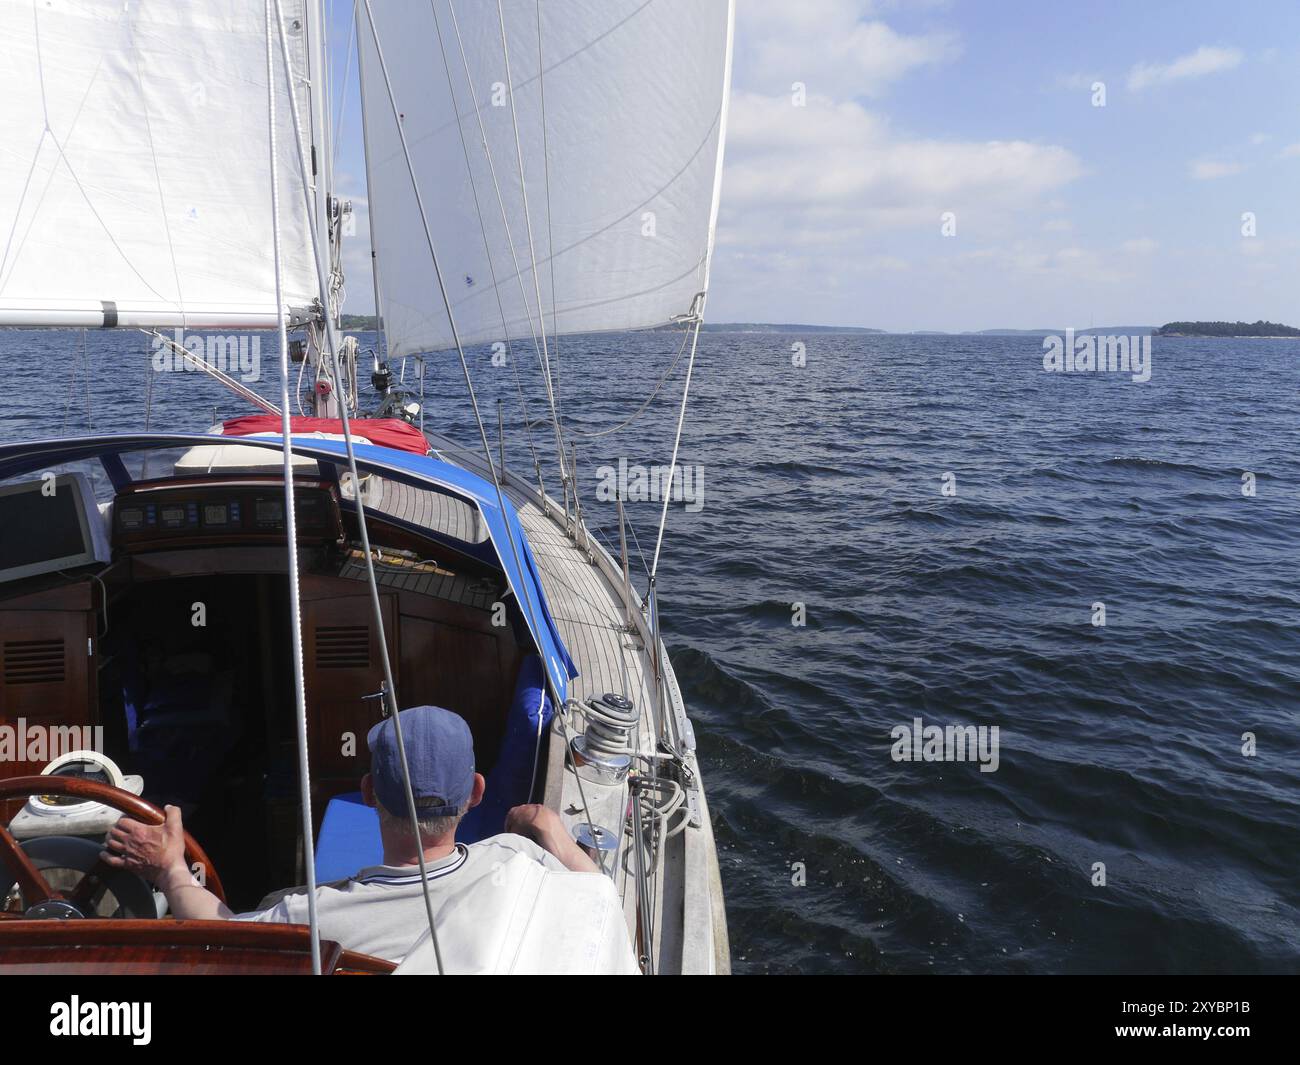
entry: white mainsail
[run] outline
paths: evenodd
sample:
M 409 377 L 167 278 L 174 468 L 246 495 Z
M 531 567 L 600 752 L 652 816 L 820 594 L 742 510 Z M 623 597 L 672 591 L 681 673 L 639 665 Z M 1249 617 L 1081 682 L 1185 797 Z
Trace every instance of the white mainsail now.
M 0 0 L 0 37 L 5 51 L 0 80 L 0 325 L 253 327 L 275 325 L 276 309 L 272 237 L 265 0 Z M 319 291 L 279 42 L 273 40 L 284 301 L 291 308 L 309 308 Z M 305 0 L 281 0 L 304 137 L 311 137 Z
M 391 356 L 451 348 L 455 342 L 438 290 L 398 129 L 404 132 L 461 340 L 466 344 L 527 340 L 531 336 L 650 328 L 688 314 L 706 286 L 716 218 L 727 110 L 733 12 L 730 0 L 482 0 L 440 0 L 409 4 L 371 2 L 375 34 L 363 0 L 357 16 L 372 232 L 386 335 Z

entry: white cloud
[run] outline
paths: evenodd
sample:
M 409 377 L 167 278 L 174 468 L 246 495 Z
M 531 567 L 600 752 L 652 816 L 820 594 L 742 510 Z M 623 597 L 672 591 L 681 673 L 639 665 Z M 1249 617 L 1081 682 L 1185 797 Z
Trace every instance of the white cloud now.
M 1289 158 L 1300 157 L 1300 142 L 1286 146 L 1279 154 L 1281 158 Z
M 1240 163 L 1211 160 L 1198 160 L 1189 165 L 1192 178 L 1199 180 L 1211 180 L 1237 174 L 1244 170 L 1244 166 Z
M 848 98 L 879 95 L 885 88 L 917 67 L 949 61 L 961 52 L 957 39 L 949 33 L 903 34 L 870 15 L 876 6 L 863 0 L 748 0 L 737 7 L 737 51 L 734 85 L 769 94 L 788 90 L 796 81 L 805 84 L 809 93 Z
M 942 212 L 956 211 L 959 225 L 1009 216 L 1082 174 L 1081 162 L 1065 148 L 1022 141 L 950 141 L 896 137 L 885 120 L 854 102 L 836 102 L 816 95 L 803 107 L 793 107 L 788 99 L 741 92 L 733 95 L 723 202 L 740 231 L 753 231 L 785 242 L 806 243 L 848 241 L 865 232 L 900 226 L 927 226 L 938 234 Z
M 1234 68 L 1242 62 L 1243 54 L 1239 49 L 1209 46 L 1202 46 L 1195 51 L 1167 63 L 1137 63 L 1128 75 L 1128 88 L 1135 91 L 1154 86 L 1205 75 Z
M 1010 136 L 956 139 L 921 136 L 893 125 L 880 104 L 869 102 L 905 77 L 950 60 L 961 52 L 957 37 L 941 31 L 910 36 L 879 21 L 891 7 L 854 0 L 747 0 L 738 6 L 737 51 L 711 312 L 721 320 L 819 321 L 843 324 L 949 327 L 942 316 L 959 314 L 938 296 L 920 323 L 897 317 L 900 307 L 916 304 L 919 275 L 937 292 L 963 293 L 992 286 L 979 297 L 1005 300 L 1021 279 L 1045 290 L 1074 291 L 1081 282 L 1113 290 L 1132 267 L 1115 261 L 1113 249 L 1103 254 L 1078 247 L 1038 247 L 1069 232 L 1067 187 L 1086 172 L 1082 161 L 1064 146 Z M 796 80 L 807 84 L 806 106 L 793 106 L 789 87 Z M 941 235 L 942 214 L 956 213 L 956 237 Z M 990 115 L 981 127 L 1001 133 L 998 115 Z M 1021 310 L 992 312 L 1014 320 Z

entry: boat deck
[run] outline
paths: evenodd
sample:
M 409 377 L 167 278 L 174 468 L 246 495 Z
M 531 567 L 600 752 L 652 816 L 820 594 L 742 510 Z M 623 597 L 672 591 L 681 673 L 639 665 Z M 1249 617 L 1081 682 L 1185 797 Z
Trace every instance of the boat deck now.
M 579 674 L 570 684 L 569 697 L 580 700 L 610 692 L 625 695 L 640 709 L 638 752 L 649 756 L 656 751 L 652 714 L 654 683 L 649 630 L 634 598 L 630 616 L 619 564 L 598 543 L 570 530 L 562 508 L 519 479 L 509 475 L 503 488 L 517 510 L 535 556 L 550 609 Z M 694 752 L 686 758 L 694 777 L 692 824 L 666 842 L 650 885 L 657 937 L 654 948 L 656 972 L 725 972 L 729 959 L 715 846 Z M 589 820 L 614 831 L 622 842 L 612 857 L 615 882 L 623 899 L 630 931 L 636 937 L 638 907 L 633 851 L 627 826 L 629 797 L 627 785 L 609 786 L 578 779 L 566 755 L 567 743 L 558 717 L 552 728 L 545 800 L 570 827 Z M 432 440 L 446 458 L 489 480 L 491 475 L 483 458 L 444 440 Z M 686 711 L 665 653 L 667 691 L 673 713 L 684 720 Z

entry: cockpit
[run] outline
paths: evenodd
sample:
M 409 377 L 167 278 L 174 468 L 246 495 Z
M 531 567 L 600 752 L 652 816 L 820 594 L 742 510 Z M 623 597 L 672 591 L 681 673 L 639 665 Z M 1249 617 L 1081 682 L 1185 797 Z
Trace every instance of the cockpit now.
M 105 438 L 39 453 L 39 446 L 0 448 L 0 742 L 12 748 L 0 764 L 0 780 L 45 771 L 70 742 L 101 753 L 141 799 L 158 806 L 175 805 L 220 872 L 231 908 L 252 908 L 271 890 L 303 882 L 284 485 L 279 450 L 251 441 L 211 443 L 212 438 Z M 329 440 L 301 449 L 295 443 L 295 505 L 312 798 L 320 879 L 346 876 L 368 857 L 328 836 L 367 769 L 366 732 L 384 713 L 379 629 L 373 620 L 355 502 L 361 492 L 388 649 L 402 705 L 436 704 L 459 713 L 471 725 L 480 771 L 489 776 L 508 761 L 513 776 L 497 773 L 497 801 L 467 833 L 491 836 L 509 804 L 526 801 L 539 751 L 502 751 L 522 689 L 542 691 L 544 668 L 563 683 L 572 671 L 531 570 L 526 542 L 503 551 L 513 513 L 495 509 L 477 478 L 432 458 L 399 462 L 388 449 L 357 447 L 361 484 L 353 484 Z M 45 812 L 20 796 L 0 803 L 0 816 L 18 838 L 69 831 L 57 801 Z M 97 916 L 112 916 L 120 901 L 106 890 L 89 903 Z M 14 885 L 0 885 L 6 908 L 21 906 Z

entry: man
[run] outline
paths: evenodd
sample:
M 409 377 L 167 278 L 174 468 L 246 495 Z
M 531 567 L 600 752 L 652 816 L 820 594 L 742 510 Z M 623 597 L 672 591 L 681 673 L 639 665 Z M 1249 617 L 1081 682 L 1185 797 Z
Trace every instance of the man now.
M 422 706 L 400 712 L 420 830 L 419 839 L 412 833 L 393 719 L 385 719 L 370 730 L 371 771 L 360 780 L 364 802 L 377 807 L 384 864 L 359 870 L 351 879 L 317 887 L 317 912 L 321 936 L 349 949 L 401 963 L 412 943 L 429 927 L 416 856 L 422 848 L 436 925 L 448 956 L 473 957 L 474 942 L 456 943 L 456 938 L 472 939 L 477 914 L 485 919 L 505 903 L 501 870 L 521 855 L 551 870 L 598 873 L 597 866 L 569 836 L 556 813 L 540 805 L 516 806 L 506 817 L 507 832 L 468 846 L 455 842 L 456 829 L 463 815 L 482 800 L 486 781 L 475 770 L 472 738 L 465 720 L 443 708 Z M 306 891 L 286 894 L 268 909 L 237 915 L 196 882 L 184 859 L 181 812 L 168 805 L 164 825 L 151 826 L 123 817 L 109 833 L 104 862 L 148 878 L 165 894 L 173 917 L 308 924 Z

